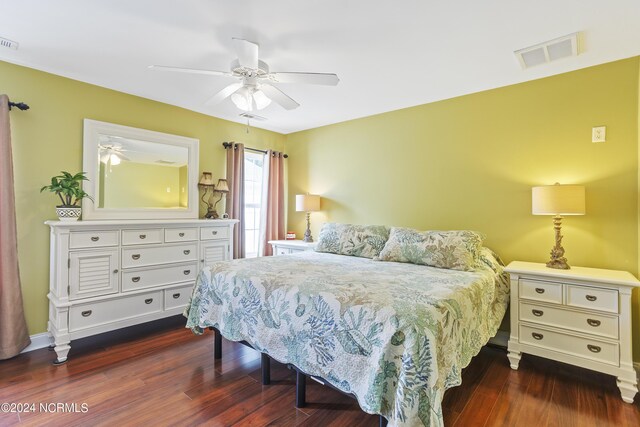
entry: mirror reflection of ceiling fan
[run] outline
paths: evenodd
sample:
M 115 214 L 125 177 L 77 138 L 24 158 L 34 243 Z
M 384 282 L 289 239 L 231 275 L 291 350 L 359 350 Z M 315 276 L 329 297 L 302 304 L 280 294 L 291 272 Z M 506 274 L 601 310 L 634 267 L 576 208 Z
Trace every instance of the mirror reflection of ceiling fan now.
M 106 142 L 99 144 L 100 162 L 105 163 L 111 173 L 111 166 L 119 165 L 123 161 L 129 161 L 131 160 L 122 153 L 129 151 L 122 147 L 122 145 L 116 142 L 113 142 L 112 137 L 108 137 Z
M 226 86 L 205 103 L 209 105 L 218 103 L 229 97 L 238 108 L 246 113 L 266 108 L 272 101 L 289 111 L 301 106 L 297 102 L 273 85 L 273 83 L 297 83 L 336 86 L 340 80 L 336 74 L 328 73 L 284 72 L 271 72 L 268 65 L 259 59 L 259 45 L 243 39 L 233 38 L 237 59 L 231 62 L 230 71 L 226 72 L 222 71 L 195 69 L 177 67 L 153 65 L 149 66 L 150 69 L 187 73 L 234 77 L 241 81 Z

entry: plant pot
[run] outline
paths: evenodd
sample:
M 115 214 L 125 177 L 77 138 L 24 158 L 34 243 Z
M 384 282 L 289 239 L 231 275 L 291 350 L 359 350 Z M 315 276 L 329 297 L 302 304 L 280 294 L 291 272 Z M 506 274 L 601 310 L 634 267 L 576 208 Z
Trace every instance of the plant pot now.
M 80 218 L 82 211 L 81 207 L 77 206 L 66 207 L 62 207 L 58 206 L 56 210 L 57 215 L 60 221 L 76 221 Z

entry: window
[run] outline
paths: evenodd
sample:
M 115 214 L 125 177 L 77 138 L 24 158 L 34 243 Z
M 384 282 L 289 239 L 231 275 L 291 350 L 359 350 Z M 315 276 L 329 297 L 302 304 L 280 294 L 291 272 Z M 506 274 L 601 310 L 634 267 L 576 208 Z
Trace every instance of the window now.
M 245 151 L 245 180 L 244 184 L 245 196 L 244 210 L 245 214 L 245 256 L 248 258 L 257 257 L 259 253 L 260 225 L 262 206 L 263 176 L 263 169 L 264 155 L 260 153 L 254 153 Z

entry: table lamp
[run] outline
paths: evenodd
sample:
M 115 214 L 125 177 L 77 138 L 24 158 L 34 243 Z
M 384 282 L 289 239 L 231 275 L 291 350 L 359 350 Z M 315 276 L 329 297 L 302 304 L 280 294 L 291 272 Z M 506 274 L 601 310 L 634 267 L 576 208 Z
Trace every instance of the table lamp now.
M 585 190 L 584 186 L 576 185 L 562 185 L 558 183 L 554 185 L 532 187 L 532 214 L 537 215 L 554 215 L 553 221 L 555 232 L 555 244 L 550 253 L 551 257 L 546 266 L 550 268 L 561 269 L 570 269 L 567 260 L 564 256 L 565 251 L 561 244 L 562 240 L 561 229 L 562 215 L 585 215 Z
M 301 212 L 306 212 L 306 217 L 307 227 L 304 235 L 303 242 L 313 242 L 313 240 L 310 229 L 310 212 L 319 211 L 320 209 L 320 196 L 307 194 L 305 195 L 296 195 L 296 211 Z

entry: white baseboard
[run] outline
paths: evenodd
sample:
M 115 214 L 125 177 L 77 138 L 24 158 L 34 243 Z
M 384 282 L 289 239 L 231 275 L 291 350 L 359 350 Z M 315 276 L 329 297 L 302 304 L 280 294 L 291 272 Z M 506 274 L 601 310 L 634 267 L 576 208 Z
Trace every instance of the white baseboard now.
M 45 332 L 45 333 L 36 334 L 30 336 L 31 344 L 21 351 L 22 354 L 28 352 L 47 347 L 53 342 L 49 333 Z
M 509 332 L 501 330 L 498 330 L 495 336 L 489 339 L 489 343 L 506 348 L 508 344 L 509 336 Z

